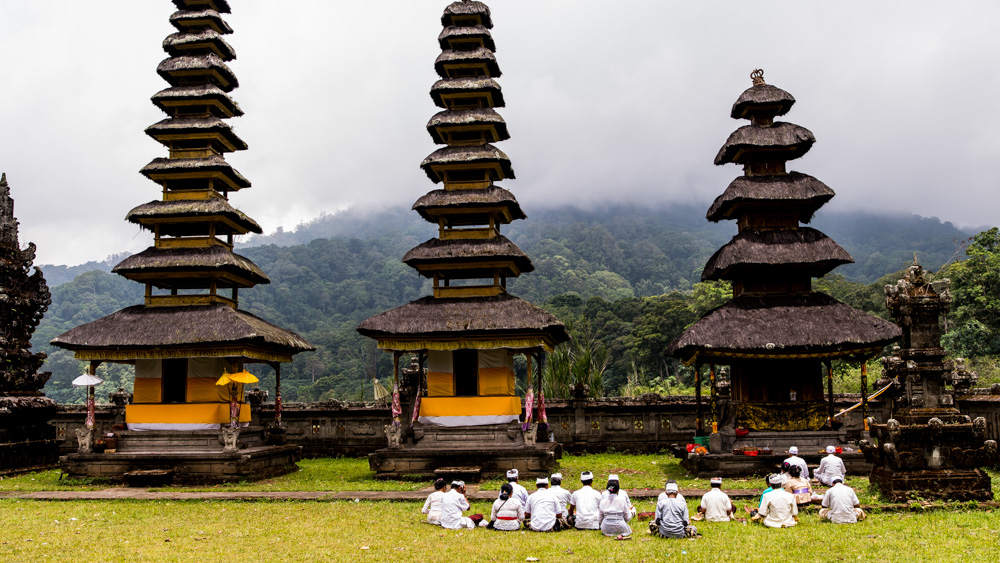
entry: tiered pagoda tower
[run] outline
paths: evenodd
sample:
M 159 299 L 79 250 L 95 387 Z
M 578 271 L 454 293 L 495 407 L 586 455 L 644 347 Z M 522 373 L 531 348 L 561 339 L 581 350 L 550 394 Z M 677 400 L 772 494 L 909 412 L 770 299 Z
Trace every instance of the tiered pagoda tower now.
M 58 459 L 58 446 L 54 427 L 47 423 L 56 414 L 57 404 L 43 395 L 42 389 L 51 374 L 39 371 L 46 357 L 44 352 L 31 353 L 31 337 L 51 302 L 49 289 L 40 270 L 36 268 L 31 272 L 35 254 L 35 246 L 32 242 L 22 250 L 18 235 L 19 224 L 14 215 L 14 204 L 5 175 L 0 176 L 0 361 L 0 464 L 0 475 L 7 470 L 51 464 Z
M 420 198 L 412 208 L 438 228 L 438 236 L 408 251 L 402 261 L 433 281 L 433 295 L 369 318 L 358 326 L 359 333 L 376 339 L 380 348 L 394 352 L 396 374 L 401 353 L 416 352 L 427 374 L 419 381 L 403 381 L 406 402 L 417 400 L 413 441 L 401 449 L 384 450 L 371 456 L 372 467 L 381 475 L 425 472 L 449 463 L 445 458 L 466 458 L 450 465 L 476 463 L 485 472 L 494 472 L 508 466 L 518 466 L 525 472 L 542 472 L 556 463 L 552 452 L 546 450 L 542 462 L 511 458 L 500 462 L 497 449 L 515 450 L 532 449 L 533 435 L 526 446 L 520 431 L 514 431 L 522 411 L 512 364 L 515 353 L 528 356 L 530 395 L 540 388 L 540 376 L 544 353 L 569 338 L 563 325 L 549 313 L 506 292 L 508 279 L 533 270 L 531 260 L 499 231 L 502 226 L 526 217 L 512 194 L 495 183 L 515 176 L 509 158 L 492 144 L 509 138 L 507 126 L 495 109 L 505 104 L 497 78 L 501 75 L 490 30 L 493 25 L 489 8 L 481 2 L 464 0 L 452 3 L 444 12 L 439 40 L 442 52 L 434 64 L 440 79 L 431 88 L 430 97 L 441 110 L 426 125 L 433 142 L 444 146 L 427 157 L 420 165 L 432 182 L 443 185 Z M 467 437 L 456 442 L 454 432 Z M 404 466 L 400 456 L 408 456 Z
M 734 445 L 734 426 L 758 432 L 816 431 L 833 426 L 831 359 L 841 358 L 859 362 L 877 355 L 884 346 L 900 337 L 899 327 L 812 290 L 811 279 L 825 275 L 841 264 L 854 262 L 847 252 L 820 231 L 802 226 L 835 194 L 829 187 L 807 174 L 786 171 L 786 162 L 803 156 L 816 141 L 812 133 L 801 126 L 774 120 L 788 112 L 796 100 L 788 93 L 764 82 L 762 70 L 753 72 L 753 86 L 744 92 L 732 107 L 731 117 L 751 121 L 733 133 L 716 156 L 715 165 L 742 164 L 744 171 L 713 204 L 706 215 L 710 221 L 737 220 L 738 234 L 710 258 L 703 271 L 702 280 L 731 280 L 735 298 L 704 316 L 671 344 L 668 353 L 698 367 L 709 365 L 712 382 L 712 432 L 724 426 L 713 450 L 724 451 Z M 732 420 L 720 421 L 715 390 L 716 365 L 730 365 Z M 786 445 L 810 446 L 801 435 Z M 699 413 L 699 432 L 707 429 Z M 826 404 L 824 400 L 824 380 L 828 383 Z
M 244 114 L 229 94 L 239 83 L 227 63 L 237 56 L 223 37 L 233 31 L 220 15 L 231 12 L 227 0 L 172 0 L 178 9 L 169 19 L 177 30 L 162 42 L 169 57 L 159 64 L 156 72 L 171 86 L 153 96 L 151 101 L 169 117 L 147 128 L 146 133 L 169 149 L 168 158 L 156 158 L 140 171 L 162 188 L 161 198 L 130 210 L 126 219 L 153 233 L 153 246 L 120 262 L 113 272 L 146 285 L 145 304 L 128 308 L 60 335 L 51 343 L 74 351 L 77 358 L 91 361 L 91 372 L 103 361 L 132 363 L 137 367 L 133 402 L 125 409 L 129 430 L 217 430 L 234 416 L 239 424 L 250 421 L 249 407 L 243 403 L 242 384 L 236 393 L 238 405 L 231 408 L 229 390 L 215 384 L 224 372 L 239 373 L 246 363 L 269 363 L 280 374 L 280 362 L 289 362 L 296 353 L 314 349 L 299 336 L 238 309 L 238 291 L 270 280 L 255 263 L 233 252 L 234 236 L 262 232 L 255 221 L 231 205 L 229 195 L 250 187 L 250 182 L 227 162 L 224 154 L 248 148 L 225 120 Z

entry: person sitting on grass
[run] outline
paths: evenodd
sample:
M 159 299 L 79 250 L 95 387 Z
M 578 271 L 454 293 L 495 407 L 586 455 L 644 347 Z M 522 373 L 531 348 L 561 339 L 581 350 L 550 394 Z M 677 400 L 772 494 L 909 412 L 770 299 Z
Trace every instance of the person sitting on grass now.
M 515 531 L 519 529 L 521 524 L 525 517 L 525 513 L 524 508 L 518 500 L 512 498 L 513 488 L 510 483 L 506 483 L 501 486 L 501 491 L 500 498 L 493 503 L 490 519 L 490 528 L 501 531 Z
M 515 467 L 507 471 L 506 475 L 508 482 L 512 485 L 513 489 L 512 497 L 524 506 L 526 506 L 529 495 L 525 487 L 524 487 L 518 483 L 519 473 Z
M 568 509 L 568 523 L 578 529 L 596 530 L 600 528 L 599 519 L 599 505 L 602 499 L 601 493 L 592 488 L 593 474 L 589 470 L 581 473 L 581 480 L 583 487 L 572 493 Z
M 712 488 L 702 498 L 698 510 L 699 514 L 703 514 L 705 519 L 710 522 L 730 522 L 733 518 L 733 505 L 728 495 L 721 490 L 722 482 L 722 477 L 716 477 L 711 479 L 710 484 Z
M 561 516 L 558 517 L 561 530 L 571 527 L 567 521 L 568 514 L 568 508 L 571 498 L 571 492 L 561 487 L 562 477 L 562 473 L 555 473 L 550 476 L 550 481 L 551 485 L 549 489 L 552 494 L 555 498 L 557 502 L 557 508 L 558 512 Z
M 801 507 L 810 503 L 812 498 L 812 490 L 808 480 L 801 476 L 801 468 L 797 465 L 792 465 L 789 470 L 791 477 L 781 488 L 790 493 L 794 496 L 796 504 Z
M 744 509 L 751 518 L 755 517 L 763 503 L 764 495 L 774 490 L 770 484 L 771 478 L 776 475 L 771 474 L 765 477 L 765 483 L 767 486 L 763 491 L 757 506 L 756 508 L 750 508 L 750 506 L 744 506 Z M 781 482 L 781 476 L 777 475 L 778 482 Z
M 787 462 L 791 465 L 797 465 L 802 468 L 801 476 L 808 480 L 809 478 L 809 471 L 808 466 L 804 459 L 798 456 L 799 450 L 796 446 L 793 446 L 788 449 L 788 453 L 790 457 L 785 460 Z
M 842 482 L 846 475 L 846 468 L 843 461 L 836 455 L 836 447 L 832 446 L 827 446 L 826 451 L 828 455 L 821 460 L 819 467 L 814 474 L 814 478 L 824 485 L 828 486 L 832 486 L 833 480 L 839 477 Z
M 676 483 L 666 483 L 665 492 L 659 497 L 656 508 L 655 519 L 651 526 L 651 531 L 654 530 L 662 537 L 670 539 L 680 539 L 686 537 L 696 537 L 697 531 L 690 523 L 688 507 L 685 501 L 679 498 L 679 489 Z
M 866 514 L 861 508 L 857 495 L 853 489 L 843 484 L 842 478 L 836 476 L 833 480 L 833 485 L 824 495 L 819 513 L 820 518 L 839 524 L 855 523 L 866 518 Z
M 475 528 L 475 524 L 471 518 L 462 516 L 464 511 L 469 510 L 470 506 L 465 496 L 466 489 L 463 481 L 457 480 L 452 482 L 451 486 L 451 490 L 444 494 L 441 503 L 441 510 L 440 525 L 446 529 L 471 529 Z
M 753 521 L 762 521 L 765 526 L 776 528 L 782 528 L 794 526 L 798 523 L 798 509 L 793 495 L 780 487 L 780 476 L 772 475 L 769 479 L 772 490 L 763 495 L 760 509 L 753 517 Z
M 548 478 L 542 477 L 536 480 L 537 490 L 528 497 L 528 502 L 525 508 L 525 517 L 529 522 L 530 529 L 539 532 L 561 531 L 562 526 L 559 520 L 561 515 L 558 509 L 558 503 L 555 497 L 548 488 Z
M 632 531 L 627 522 L 634 516 L 634 510 L 627 495 L 622 495 L 618 475 L 613 474 L 609 476 L 606 490 L 607 496 L 603 497 L 599 505 L 598 519 L 602 533 L 606 536 L 613 537 L 618 540 L 624 540 L 631 539 Z
M 782 462 L 781 472 L 779 475 L 781 478 L 781 485 L 783 486 L 787 481 L 791 479 L 790 469 L 791 465 L 788 461 Z
M 438 478 L 434 484 L 435 491 L 428 496 L 422 509 L 422 513 L 427 515 L 427 523 L 434 525 L 440 525 L 441 511 L 441 505 L 442 499 L 446 491 L 447 485 L 446 480 Z

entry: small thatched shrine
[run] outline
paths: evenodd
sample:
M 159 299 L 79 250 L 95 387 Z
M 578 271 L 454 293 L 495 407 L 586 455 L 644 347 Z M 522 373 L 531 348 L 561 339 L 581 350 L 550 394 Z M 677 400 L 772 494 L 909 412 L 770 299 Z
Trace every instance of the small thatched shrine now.
M 695 323 L 669 346 L 668 353 L 695 367 L 699 393 L 698 435 L 711 433 L 710 452 L 718 455 L 741 447 L 783 449 L 793 444 L 803 448 L 845 442 L 834 421 L 831 360 L 840 359 L 861 362 L 864 380 L 864 361 L 879 354 L 886 345 L 899 338 L 901 332 L 894 324 L 857 310 L 811 288 L 811 280 L 853 260 L 846 251 L 821 232 L 799 225 L 810 221 L 816 211 L 835 195 L 829 187 L 811 176 L 786 169 L 786 162 L 803 156 L 816 141 L 812 133 L 801 126 L 774 120 L 788 112 L 796 100 L 788 92 L 764 83 L 762 70 L 753 72 L 753 86 L 741 94 L 731 109 L 731 118 L 751 121 L 731 134 L 715 159 L 715 165 L 740 164 L 745 170 L 712 205 L 706 215 L 709 221 L 736 220 L 739 232 L 707 261 L 701 280 L 729 280 L 735 297 Z M 719 366 L 729 366 L 730 394 L 727 416 L 721 417 L 717 395 Z M 700 381 L 706 374 L 711 380 L 710 426 L 706 428 L 701 407 Z
M 963 360 L 945 360 L 945 350 L 940 346 L 941 330 L 940 318 L 951 308 L 950 279 L 932 281 L 916 260 L 900 281 L 885 288 L 887 307 L 902 329 L 902 340 L 890 356 L 881 358 L 885 368 L 884 383 L 891 384 L 889 395 L 892 401 L 892 415 L 884 424 L 869 420 L 874 440 L 861 442 L 862 449 L 873 465 L 871 480 L 884 495 L 895 500 L 906 500 L 913 497 L 955 500 L 989 500 L 993 498 L 990 475 L 979 467 L 997 465 L 997 442 L 987 439 L 987 420 L 981 416 L 973 420 L 956 409 L 955 395 L 967 390 L 976 380 L 976 375 L 965 370 Z
M 51 373 L 39 371 L 46 357 L 44 352 L 32 353 L 30 339 L 51 302 L 49 289 L 39 268 L 32 270 L 36 246 L 32 243 L 22 250 L 19 241 L 19 224 L 14 215 L 14 205 L 5 173 L 0 177 L 0 477 L 7 471 L 52 464 L 58 458 L 58 445 L 54 427 L 47 423 L 56 414 L 57 404 L 41 392 Z
M 380 348 L 394 353 L 394 419 L 386 429 L 391 447 L 370 455 L 370 464 L 380 477 L 452 473 L 475 477 L 480 473 L 494 475 L 516 466 L 523 474 L 548 473 L 556 464 L 557 444 L 535 442 L 536 424 L 531 420 L 535 395 L 541 400 L 541 376 L 546 352 L 569 338 L 563 325 L 551 314 L 506 292 L 507 280 L 534 269 L 529 257 L 500 233 L 501 226 L 525 217 L 514 195 L 494 183 L 515 177 L 509 158 L 492 144 L 509 138 L 506 124 L 494 108 L 505 106 L 497 78 L 500 74 L 490 30 L 493 26 L 489 8 L 478 0 L 452 2 L 444 11 L 439 42 L 443 51 L 434 64 L 440 79 L 432 86 L 430 96 L 442 111 L 432 117 L 426 127 L 434 143 L 444 146 L 427 157 L 420 165 L 432 182 L 443 186 L 419 198 L 412 208 L 438 228 L 438 236 L 414 247 L 403 258 L 404 262 L 432 281 L 434 294 L 367 319 L 359 325 L 358 332 L 377 340 Z M 524 409 L 517 391 L 513 357 L 518 354 L 526 356 L 528 372 Z M 399 358 L 404 354 L 415 354 L 415 366 L 399 377 Z
M 72 456 L 62 465 L 70 474 L 115 477 L 129 471 L 165 468 L 188 480 L 242 479 L 291 470 L 298 452 L 294 448 L 265 446 L 262 428 L 249 427 L 251 407 L 245 402 L 243 384 L 257 380 L 243 369 L 250 363 L 271 364 L 278 378 L 276 405 L 280 424 L 280 364 L 313 347 L 299 336 L 239 309 L 238 291 L 270 281 L 255 263 L 233 252 L 234 236 L 262 232 L 255 221 L 230 204 L 229 195 L 250 187 L 250 182 L 225 161 L 224 154 L 248 148 L 225 120 L 243 113 L 229 94 L 239 83 L 226 63 L 237 55 L 223 37 L 233 31 L 220 15 L 231 11 L 226 0 L 172 0 L 179 10 L 169 18 L 176 31 L 162 42 L 169 57 L 159 64 L 157 71 L 170 87 L 154 95 L 151 101 L 169 117 L 147 128 L 146 133 L 169 149 L 168 158 L 156 158 L 140 171 L 162 188 L 162 198 L 133 208 L 125 219 L 153 233 L 153 246 L 120 262 L 113 272 L 146 285 L 145 302 L 68 331 L 54 339 L 52 344 L 75 351 L 75 358 L 90 361 L 90 374 L 104 361 L 135 365 L 134 397 L 124 412 L 128 431 L 119 432 L 116 455 L 82 453 Z M 208 457 L 172 457 L 164 453 L 208 452 Z M 229 465 L 218 461 L 232 458 Z

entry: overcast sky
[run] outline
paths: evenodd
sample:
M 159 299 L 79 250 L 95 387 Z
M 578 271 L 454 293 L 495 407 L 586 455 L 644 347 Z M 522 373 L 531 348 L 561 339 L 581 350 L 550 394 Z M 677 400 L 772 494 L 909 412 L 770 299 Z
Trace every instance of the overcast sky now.
M 511 157 L 518 179 L 504 182 L 527 210 L 563 202 L 586 206 L 614 202 L 711 202 L 741 170 L 736 166 L 715 167 L 712 159 L 729 134 L 743 123 L 728 118 L 731 105 L 750 84 L 750 70 L 763 67 L 766 81 L 790 92 L 798 102 L 784 119 L 810 129 L 818 139 L 811 152 L 790 167 L 818 177 L 838 193 L 827 209 L 917 213 L 966 226 L 998 225 L 1000 142 L 997 105 L 1000 94 L 1000 3 L 989 1 L 712 2 L 684 0 L 495 0 L 490 3 L 507 107 L 501 110 L 513 138 L 498 145 Z M 230 121 L 251 149 L 227 157 L 254 185 L 230 198 L 269 232 L 351 206 L 409 205 L 433 187 L 417 166 L 435 148 L 423 126 L 437 110 L 429 97 L 442 10 L 449 2 L 436 0 L 382 0 L 378 2 L 231 0 L 234 13 L 225 17 L 236 32 L 227 38 L 239 55 L 230 65 L 242 84 L 233 94 L 247 115 Z M 167 84 L 155 73 L 174 6 L 169 0 L 2 0 L 0 6 L 0 170 L 7 172 L 23 240 L 38 244 L 38 263 L 75 264 L 149 246 L 153 237 L 122 220 L 130 208 L 158 198 L 160 189 L 137 171 L 167 150 L 142 132 L 164 116 L 148 99 Z

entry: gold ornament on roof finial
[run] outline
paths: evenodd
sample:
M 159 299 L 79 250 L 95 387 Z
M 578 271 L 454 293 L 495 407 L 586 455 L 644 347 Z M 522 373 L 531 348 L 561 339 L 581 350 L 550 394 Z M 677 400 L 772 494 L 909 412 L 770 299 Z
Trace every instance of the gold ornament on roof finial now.
M 765 84 L 764 80 L 763 75 L 764 74 L 762 69 L 755 69 L 751 74 L 752 81 L 754 86 Z

